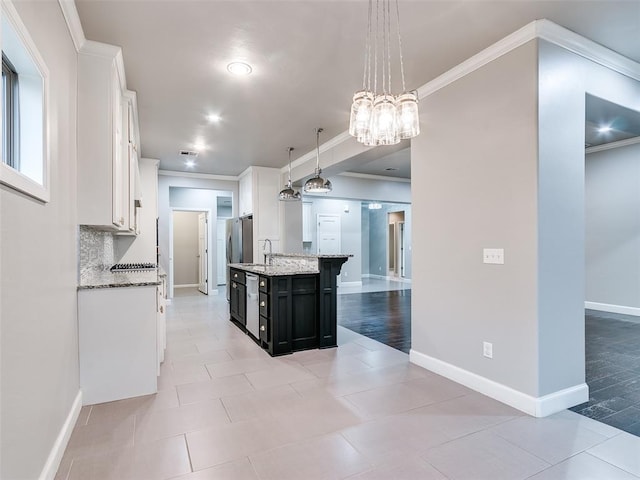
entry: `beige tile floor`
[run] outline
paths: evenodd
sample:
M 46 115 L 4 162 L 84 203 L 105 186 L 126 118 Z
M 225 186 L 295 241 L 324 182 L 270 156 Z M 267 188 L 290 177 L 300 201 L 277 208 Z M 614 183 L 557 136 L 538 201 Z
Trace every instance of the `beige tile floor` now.
M 158 394 L 83 408 L 57 475 L 56 480 L 112 480 L 313 479 L 539 479 L 640 479 L 640 439 L 569 411 L 538 420 L 409 363 L 407 355 L 340 327 L 338 348 L 300 352 L 273 359 L 228 321 L 227 305 L 224 295 L 207 297 L 192 291 L 181 291 L 168 309 L 168 347 L 159 382 Z

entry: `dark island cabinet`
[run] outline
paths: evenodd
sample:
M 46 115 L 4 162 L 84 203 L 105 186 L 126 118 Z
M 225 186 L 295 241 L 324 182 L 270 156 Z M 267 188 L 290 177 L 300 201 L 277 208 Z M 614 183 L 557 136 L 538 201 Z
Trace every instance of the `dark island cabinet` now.
M 272 355 L 280 355 L 290 353 L 294 351 L 318 348 L 318 336 L 317 295 L 317 274 L 309 275 L 299 275 L 264 277 L 260 277 L 259 283 L 260 289 L 259 301 L 260 315 L 260 340 L 264 348 Z
M 230 284 L 231 291 L 229 296 L 230 300 L 230 311 L 231 319 L 244 327 L 246 324 L 246 291 L 245 274 L 243 271 L 231 269 L 230 272 L 231 277 Z

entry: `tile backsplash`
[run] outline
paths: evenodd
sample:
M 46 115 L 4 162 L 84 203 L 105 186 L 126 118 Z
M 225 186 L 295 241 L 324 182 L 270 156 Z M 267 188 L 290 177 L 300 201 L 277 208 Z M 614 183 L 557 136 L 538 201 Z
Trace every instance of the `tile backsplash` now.
M 84 225 L 80 225 L 79 234 L 79 253 L 80 257 L 79 262 L 81 276 L 89 270 L 102 269 L 108 269 L 115 263 L 114 258 L 114 237 L 113 233 L 99 230 Z

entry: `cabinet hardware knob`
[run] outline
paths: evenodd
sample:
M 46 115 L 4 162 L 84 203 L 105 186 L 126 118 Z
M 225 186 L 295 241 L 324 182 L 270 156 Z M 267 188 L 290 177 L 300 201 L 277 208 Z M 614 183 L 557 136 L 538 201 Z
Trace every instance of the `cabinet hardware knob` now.
M 234 275 L 234 278 L 237 278 L 238 276 L 238 275 L 236 272 Z
M 264 287 L 265 286 L 265 282 L 263 281 L 261 281 L 260 284 L 261 287 Z
M 233 288 L 237 288 L 237 284 L 234 282 L 232 285 Z
M 124 217 L 121 217 L 119 223 L 121 224 L 119 225 L 124 225 Z
M 163 306 L 160 306 L 160 312 L 161 314 L 164 313 L 164 309 Z
M 265 331 L 266 329 L 264 325 L 261 325 L 260 328 L 261 331 Z
M 265 302 L 263 300 L 261 303 L 260 301 L 260 306 L 263 307 L 265 306 Z

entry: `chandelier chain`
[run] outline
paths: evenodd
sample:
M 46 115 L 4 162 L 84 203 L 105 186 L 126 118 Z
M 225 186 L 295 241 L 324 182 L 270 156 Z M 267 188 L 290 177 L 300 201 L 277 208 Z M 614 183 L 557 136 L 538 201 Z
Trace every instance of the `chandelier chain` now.
M 392 90 L 391 75 L 391 28 L 390 5 L 390 0 L 385 0 L 386 7 L 385 14 L 386 39 L 387 59 L 388 65 L 387 69 L 389 94 Z
M 398 0 L 395 1 L 396 7 L 396 14 L 397 28 L 398 44 L 400 67 L 402 86 L 402 92 L 406 92 L 405 78 L 404 69 L 402 49 L 402 45 L 400 29 L 400 17 L 399 4 Z

